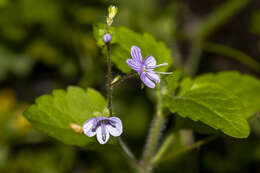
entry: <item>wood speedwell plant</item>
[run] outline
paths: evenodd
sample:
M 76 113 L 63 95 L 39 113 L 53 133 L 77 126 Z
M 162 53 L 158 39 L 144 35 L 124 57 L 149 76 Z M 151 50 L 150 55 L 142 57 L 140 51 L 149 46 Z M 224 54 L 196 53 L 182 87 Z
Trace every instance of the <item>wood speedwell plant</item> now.
M 157 41 L 149 34 L 140 34 L 124 27 L 112 27 L 118 8 L 111 5 L 108 9 L 108 15 L 106 19 L 106 24 L 99 23 L 94 25 L 94 35 L 97 41 L 97 44 L 107 58 L 107 95 L 106 100 L 97 90 L 90 88 L 84 89 L 77 87 L 70 87 L 66 90 L 54 90 L 52 95 L 44 95 L 36 99 L 35 103 L 28 108 L 24 115 L 35 127 L 53 137 L 67 144 L 86 148 L 91 145 L 116 145 L 120 146 L 130 165 L 136 172 L 143 173 L 147 173 L 152 172 L 154 167 L 160 163 L 173 158 L 181 154 L 205 144 L 214 139 L 219 135 L 226 135 L 235 138 L 248 138 L 250 131 L 248 120 L 260 110 L 260 82 L 257 78 L 234 71 L 225 71 L 214 74 L 212 73 L 205 74 L 195 77 L 191 77 L 197 65 L 197 57 L 189 57 L 186 64 L 181 68 L 177 68 L 173 62 L 175 58 L 165 44 Z M 127 139 L 127 134 L 124 134 L 124 123 L 119 117 L 128 115 L 115 115 L 113 111 L 113 88 L 130 78 L 138 78 L 144 87 L 156 94 L 156 107 L 155 116 L 152 122 L 143 151 L 142 157 L 138 160 L 129 147 L 122 138 Z M 189 144 L 179 151 L 171 153 L 169 149 L 176 140 L 176 138 L 181 138 L 183 133 L 179 133 L 173 130 L 168 130 L 167 134 L 162 135 L 162 131 L 167 121 L 169 115 L 178 117 L 187 118 L 199 125 L 203 124 L 214 133 L 203 139 Z M 124 74 L 119 77 L 113 75 L 112 68 L 112 64 Z M 197 40 L 198 46 L 202 43 L 201 40 Z M 189 133 L 185 135 L 193 135 Z

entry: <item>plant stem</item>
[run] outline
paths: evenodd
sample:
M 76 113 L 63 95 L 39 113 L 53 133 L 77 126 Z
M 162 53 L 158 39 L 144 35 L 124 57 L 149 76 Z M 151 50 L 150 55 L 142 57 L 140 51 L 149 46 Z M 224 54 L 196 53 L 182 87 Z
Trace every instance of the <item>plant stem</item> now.
M 120 146 L 121 146 L 121 150 L 122 150 L 129 163 L 133 169 L 139 172 L 143 172 L 141 171 L 142 169 L 138 163 L 134 155 L 130 150 L 126 143 L 120 138 L 122 137 L 118 137 L 117 140 Z
M 154 165 L 162 158 L 167 151 L 174 141 L 176 139 L 174 134 L 170 134 L 164 141 L 163 143 L 156 154 L 155 155 L 152 160 L 151 163 Z
M 132 152 L 130 151 L 128 147 L 125 143 L 121 138 L 121 137 L 116 138 L 118 139 L 118 142 L 121 147 L 124 151 L 129 157 L 130 158 L 135 161 L 136 161 L 136 159 Z
M 113 87 L 128 79 L 133 77 L 137 74 L 133 73 L 130 73 L 132 74 L 128 74 L 124 76 L 123 76 L 119 79 L 116 81 L 112 83 L 112 87 Z
M 186 75 L 192 76 L 197 72 L 200 60 L 201 60 L 202 45 L 202 41 L 198 38 L 195 38 L 193 42 L 192 41 L 192 45 L 189 56 L 188 57 L 187 62 L 186 62 L 184 67 L 184 71 Z
M 149 133 L 146 145 L 145 146 L 143 156 L 141 163 L 145 173 L 151 172 L 153 168 L 151 164 L 151 160 L 154 155 L 155 151 L 157 147 L 158 142 L 160 138 L 161 132 L 163 128 L 164 121 L 165 119 L 162 112 L 162 99 L 161 94 L 160 87 L 158 87 L 156 92 L 157 102 L 157 110 L 155 118 L 153 122 L 150 130 Z
M 108 70 L 107 79 L 107 93 L 108 105 L 107 107 L 109 111 L 109 115 L 112 116 L 112 69 L 111 71 L 112 67 L 110 55 L 110 44 L 108 43 L 106 44 L 107 50 L 107 69 L 108 67 L 107 72 Z
M 107 109 L 108 107 L 110 117 L 111 117 L 113 113 L 112 112 L 112 94 L 113 90 L 112 83 L 112 67 L 110 55 L 110 46 L 109 41 L 107 44 L 106 42 L 107 52 L 107 73 L 108 71 L 107 78 L 107 94 L 108 104 Z M 118 141 L 118 142 L 123 152 L 129 161 L 130 165 L 136 169 L 138 169 L 139 171 L 140 168 L 135 158 L 135 157 L 131 151 L 122 139 L 119 136 Z
M 153 163 L 156 164 L 172 159 L 173 159 L 185 153 L 190 151 L 203 145 L 208 143 L 217 138 L 217 135 L 213 135 L 215 136 L 210 136 L 193 144 L 176 152 L 172 153 L 174 154 L 169 154 L 169 155 L 165 157 L 160 160 L 158 160 L 155 162 Z
M 240 62 L 241 63 L 246 65 L 257 72 L 260 73 L 260 64 L 259 62 L 255 60 L 255 58 L 249 56 L 241 51 L 224 45 L 211 42 L 205 42 L 203 46 L 203 49 L 208 52 L 219 54 L 225 56 L 225 57 L 234 59 Z

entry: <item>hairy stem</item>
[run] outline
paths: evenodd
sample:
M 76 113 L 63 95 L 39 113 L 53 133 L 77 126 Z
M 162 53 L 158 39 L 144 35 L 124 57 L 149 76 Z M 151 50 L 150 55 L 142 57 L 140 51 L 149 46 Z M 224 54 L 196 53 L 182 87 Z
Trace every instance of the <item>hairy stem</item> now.
M 129 163 L 132 168 L 138 172 L 142 172 L 142 169 L 138 163 L 134 155 L 127 145 L 121 138 L 122 137 L 118 137 L 117 140 L 119 144 L 121 147 L 121 149 Z
M 107 69 L 108 67 L 107 72 L 108 70 L 107 79 L 107 92 L 108 106 L 107 106 L 109 111 L 109 115 L 112 116 L 112 69 L 111 71 L 112 67 L 110 55 L 110 44 L 108 43 L 106 44 L 107 50 Z
M 158 151 L 153 158 L 151 162 L 154 165 L 162 158 L 172 144 L 175 140 L 175 136 L 174 134 L 170 134 L 164 141 L 160 148 L 159 147 Z
M 162 131 L 165 118 L 164 118 L 162 110 L 162 99 L 161 94 L 160 87 L 158 87 L 156 92 L 157 102 L 157 109 L 155 118 L 153 122 L 150 130 L 149 133 L 146 145 L 145 146 L 143 156 L 141 163 L 145 173 L 147 173 L 151 172 L 153 168 L 151 164 L 152 157 L 154 156 L 155 151 L 157 147 L 158 142 L 160 138 L 161 132 Z
M 137 74 L 132 73 L 130 74 L 126 74 L 128 75 L 123 76 L 119 79 L 116 81 L 112 83 L 112 87 L 113 87 L 128 79 L 133 77 Z
M 202 45 L 202 41 L 199 39 L 195 39 L 192 44 L 192 45 L 189 56 L 188 57 L 187 61 L 184 67 L 184 70 L 185 74 L 192 76 L 197 72 L 199 64 L 201 59 Z
M 108 107 L 110 118 L 113 115 L 112 110 L 112 94 L 113 90 L 112 81 L 112 65 L 110 55 L 110 46 L 109 41 L 107 44 L 106 42 L 107 52 L 107 87 L 107 96 L 108 102 L 107 109 Z M 135 169 L 139 171 L 140 170 L 140 166 L 139 166 L 137 161 L 136 161 L 135 157 L 129 148 L 121 138 L 119 136 L 118 141 L 118 142 L 124 154 L 127 158 L 131 166 Z
M 157 160 L 155 163 L 157 164 L 168 160 L 173 159 L 192 150 L 198 148 L 203 145 L 208 143 L 217 138 L 217 135 L 213 135 L 215 136 L 210 136 L 202 140 L 198 141 L 195 143 L 178 151 L 171 154 L 169 154 L 165 157 L 160 160 Z

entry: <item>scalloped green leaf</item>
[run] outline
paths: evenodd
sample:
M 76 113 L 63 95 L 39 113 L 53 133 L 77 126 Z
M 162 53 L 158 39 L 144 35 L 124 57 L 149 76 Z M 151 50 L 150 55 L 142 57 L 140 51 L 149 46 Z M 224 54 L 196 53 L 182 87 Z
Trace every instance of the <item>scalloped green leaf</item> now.
M 159 64 L 165 62 L 169 64 L 168 66 L 163 66 L 158 68 L 159 71 L 166 71 L 170 66 L 173 62 L 173 58 L 171 56 L 171 51 L 163 42 L 159 42 L 155 40 L 155 38 L 150 35 L 146 33 L 140 34 L 129 29 L 124 27 L 111 27 L 110 32 L 112 36 L 111 56 L 112 62 L 116 65 L 118 69 L 125 73 L 130 73 L 131 69 L 126 63 L 126 59 L 131 58 L 130 52 L 131 46 L 135 45 L 139 47 L 142 51 L 143 59 L 147 57 L 148 55 L 152 54 L 155 58 Z M 94 35 L 96 39 L 99 46 L 103 47 L 104 45 L 102 38 L 106 30 L 105 29 L 106 26 L 103 24 L 96 24 L 94 27 Z M 106 50 L 103 48 L 103 52 Z
M 172 94 L 172 92 L 173 94 L 179 85 L 179 82 L 183 74 L 182 70 L 179 70 L 179 69 L 175 71 L 170 75 L 166 78 L 168 88 L 168 92 Z
M 66 144 L 80 146 L 85 146 L 88 144 L 95 143 L 97 139 L 88 137 L 83 134 L 79 134 L 73 131 L 70 127 L 70 123 L 75 123 L 82 126 L 85 121 L 92 117 L 97 116 L 104 112 L 107 104 L 105 99 L 100 93 L 93 89 L 89 88 L 87 90 L 77 87 L 68 87 L 67 91 L 61 90 L 54 90 L 52 95 L 44 95 L 37 98 L 35 104 L 31 105 L 25 112 L 24 115 L 35 127 L 53 137 L 61 141 Z
M 239 72 L 233 71 L 225 71 L 215 74 L 208 74 L 202 75 L 198 77 L 194 80 L 193 85 L 190 87 L 195 87 L 205 85 L 214 85 L 220 87 L 221 87 L 231 94 L 238 97 L 243 104 L 243 116 L 248 119 L 249 118 L 260 111 L 260 80 L 252 76 L 244 74 L 240 74 Z
M 165 102 L 173 113 L 177 113 L 183 117 L 187 117 L 195 121 L 200 121 L 213 128 L 218 129 L 230 136 L 241 138 L 247 137 L 249 135 L 249 131 L 247 119 L 260 111 L 260 80 L 252 76 L 233 71 L 224 71 L 216 74 L 211 73 L 202 75 L 194 79 L 188 78 L 184 78 L 180 84 L 177 97 L 173 97 L 169 94 Z
M 245 138 L 249 136 L 250 131 L 248 123 L 241 113 L 241 106 L 242 104 L 239 99 L 220 87 L 211 85 L 211 86 L 202 85 L 197 87 L 192 87 L 184 93 L 178 96 L 172 97 L 168 97 L 167 103 L 169 108 L 171 112 L 176 113 L 184 118 L 188 117 L 194 121 L 200 121 L 205 124 L 213 128 L 221 131 L 227 135 L 238 138 Z

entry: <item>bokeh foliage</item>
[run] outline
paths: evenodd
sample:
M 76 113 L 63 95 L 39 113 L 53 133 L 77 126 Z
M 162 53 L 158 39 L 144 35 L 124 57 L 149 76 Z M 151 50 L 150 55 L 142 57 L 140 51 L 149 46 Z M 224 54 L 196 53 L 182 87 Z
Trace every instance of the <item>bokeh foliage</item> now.
M 91 87 L 100 91 L 105 96 L 105 62 L 92 34 L 93 23 L 105 21 L 106 8 L 111 2 L 102 0 L 92 1 L 26 0 L 0 0 L 0 79 L 1 85 L 0 112 L 0 172 L 51 172 L 55 173 L 88 171 L 97 172 L 129 172 L 121 155 L 116 155 L 116 149 L 107 147 L 99 153 L 95 152 L 78 150 L 78 148 L 66 147 L 31 127 L 26 120 L 22 117 L 22 113 L 35 98 L 43 94 L 50 94 L 53 89 L 67 88 L 68 85 L 79 85 L 84 88 Z M 223 70 L 237 70 L 259 76 L 256 69 L 247 66 L 244 54 L 258 62 L 260 53 L 259 38 L 259 10 L 255 10 L 260 4 L 256 1 L 237 0 L 217 1 L 167 1 L 149 0 L 139 1 L 135 0 L 127 1 L 112 1 L 119 6 L 119 14 L 115 20 L 115 26 L 122 26 L 127 27 L 138 33 L 148 33 L 166 44 L 172 51 L 171 57 L 175 58 L 173 63 L 178 65 L 178 57 L 185 60 L 191 49 L 186 48 L 187 44 L 195 45 L 193 49 L 194 55 L 204 59 L 198 69 L 198 73 Z M 189 172 L 199 171 L 208 172 L 257 172 L 259 168 L 259 119 L 251 117 L 252 134 L 247 141 L 234 140 L 226 137 L 221 138 L 196 152 L 173 159 L 159 167 L 166 172 L 178 171 Z M 134 79 L 117 88 L 115 92 L 115 113 L 129 112 L 130 116 L 121 117 L 126 125 L 125 133 L 123 137 L 128 140 L 135 152 L 139 153 L 145 140 L 144 137 L 148 130 L 148 125 L 154 112 L 153 94 L 146 90 L 140 90 L 140 83 Z M 205 24 L 210 32 L 201 44 L 200 37 L 194 41 L 198 31 L 204 21 L 216 22 L 222 21 L 218 24 Z M 213 49 L 205 40 L 242 52 L 243 54 L 237 54 L 233 60 L 224 58 L 233 56 L 231 49 Z M 180 137 L 173 147 L 175 151 L 189 145 Z M 257 97 L 257 93 L 249 95 L 243 93 L 239 95 L 250 102 L 251 97 Z M 195 138 L 200 138 L 201 134 L 195 132 Z M 239 21 L 239 28 L 234 21 Z M 175 123 L 175 118 L 169 118 Z M 250 22 L 243 24 L 245 20 Z M 117 65 L 113 68 L 117 71 Z M 130 125 L 136 123 L 135 127 Z M 171 127 L 172 123 L 166 125 Z M 120 74 L 119 69 L 116 73 Z

